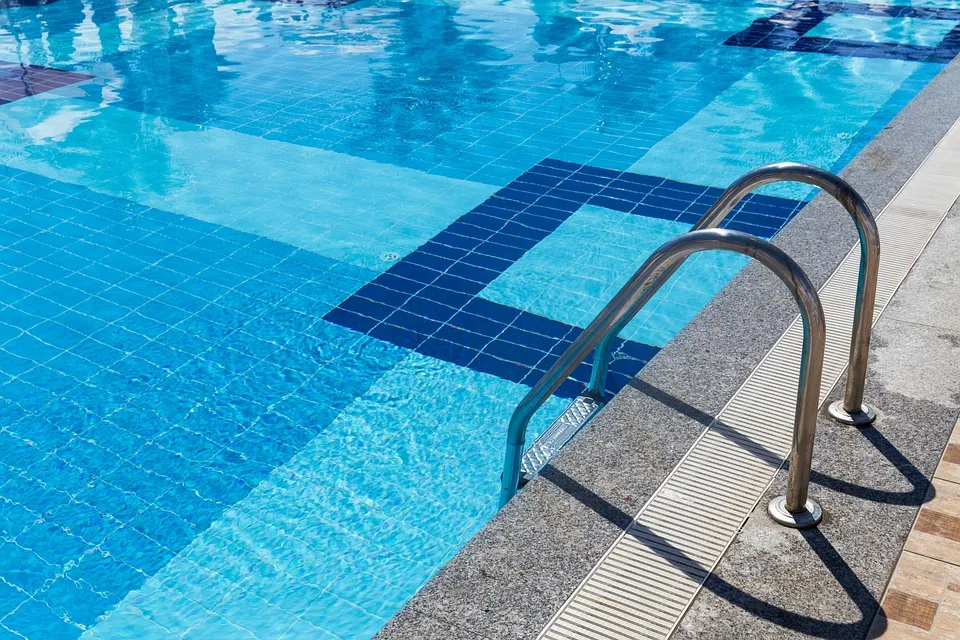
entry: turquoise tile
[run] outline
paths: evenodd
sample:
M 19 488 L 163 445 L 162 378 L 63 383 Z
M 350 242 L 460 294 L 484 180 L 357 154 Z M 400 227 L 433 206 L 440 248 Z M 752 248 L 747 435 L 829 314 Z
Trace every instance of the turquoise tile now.
M 360 2 L 333 8 L 308 2 L 132 0 L 61 1 L 5 9 L 0 32 L 1 81 L 46 90 L 41 78 L 80 72 L 94 77 L 0 105 L 0 397 L 0 633 L 38 639 L 296 638 L 367 639 L 493 515 L 509 415 L 529 387 L 423 356 L 321 319 L 434 237 L 444 240 L 429 249 L 447 256 L 499 229 L 492 216 L 443 230 L 545 159 L 721 187 L 759 164 L 789 159 L 841 170 L 943 65 L 724 46 L 730 36 L 784 9 L 784 2 L 663 0 L 653 4 L 503 0 Z M 518 219 L 514 246 L 492 250 L 522 257 L 481 293 L 490 317 L 528 311 L 529 324 L 550 330 L 548 318 L 583 327 L 656 246 L 689 227 L 586 205 L 546 239 L 536 234 L 543 221 Z M 626 338 L 663 346 L 739 270 L 745 259 L 713 253 L 694 257 L 625 332 Z M 907 45 L 935 45 L 953 21 L 835 15 L 808 35 Z M 563 406 L 552 399 L 531 428 L 531 439 Z M 464 298 L 438 286 L 430 294 L 459 310 Z M 917 0 L 918 7 L 958 7 L 958 0 Z M 420 286 L 398 276 L 391 284 L 404 292 Z M 771 190 L 804 199 L 809 188 Z M 504 375 L 506 361 L 490 358 L 489 368 Z M 491 318 L 475 318 L 473 328 L 492 326 Z M 405 308 L 410 324 L 428 322 Z
M 114 106 L 101 106 L 73 98 L 45 94 L 0 107 L 7 117 L 0 121 L 0 163 L 143 204 L 286 243 L 377 273 L 390 265 L 384 254 L 406 255 L 493 193 L 489 185 L 432 175 L 341 154 L 153 116 Z M 152 135 L 132 140 L 113 132 L 148 129 Z
M 515 384 L 412 353 L 377 384 L 345 410 L 334 423 L 225 514 L 117 609 L 150 602 L 149 620 L 173 629 L 180 613 L 162 610 L 164 601 L 176 609 L 178 598 L 163 595 L 201 568 L 205 586 L 192 588 L 181 596 L 262 638 L 279 637 L 293 622 L 287 614 L 345 638 L 383 624 L 495 511 L 506 423 L 523 390 Z M 531 438 L 562 410 L 563 401 L 550 400 L 531 427 Z M 479 425 L 461 420 L 462 412 L 488 417 Z M 429 392 L 446 399 L 443 404 L 420 401 Z M 259 619 L 266 625 L 253 629 Z M 286 613 L 270 615 L 275 608 Z M 329 481 L 334 474 L 344 480 Z
M 855 135 L 868 121 L 879 105 L 884 104 L 922 63 L 904 61 L 781 52 L 766 56 L 767 60 L 719 95 L 705 108 L 656 145 L 631 167 L 631 171 L 724 188 L 745 172 L 770 163 L 787 160 L 828 167 L 847 151 Z M 774 185 L 761 191 L 773 195 L 796 198 L 809 197 L 813 189 L 802 185 Z M 815 93 L 810 91 L 810 78 L 830 78 Z M 900 109 L 908 97 L 900 95 Z
M 667 240 L 688 230 L 691 225 L 624 213 L 587 204 L 564 222 L 557 231 L 526 254 L 481 293 L 485 299 L 578 326 L 585 327 L 658 246 Z M 625 329 L 620 337 L 658 346 L 666 344 L 746 263 L 746 258 L 717 252 L 692 257 Z
M 807 32 L 806 36 L 863 42 L 887 42 L 929 47 L 937 46 L 948 33 L 957 26 L 958 21 L 931 19 L 841 14 L 835 14 L 828 17 L 815 27 Z

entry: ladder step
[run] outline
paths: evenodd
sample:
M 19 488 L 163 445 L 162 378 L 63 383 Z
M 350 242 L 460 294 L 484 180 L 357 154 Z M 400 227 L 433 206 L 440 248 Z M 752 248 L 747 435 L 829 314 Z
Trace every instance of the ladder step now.
M 523 455 L 521 465 L 521 476 L 519 484 L 521 487 L 531 480 L 549 461 L 552 457 L 570 441 L 604 405 L 603 401 L 589 395 L 584 394 L 576 397 L 573 401 L 555 421 L 536 439 Z

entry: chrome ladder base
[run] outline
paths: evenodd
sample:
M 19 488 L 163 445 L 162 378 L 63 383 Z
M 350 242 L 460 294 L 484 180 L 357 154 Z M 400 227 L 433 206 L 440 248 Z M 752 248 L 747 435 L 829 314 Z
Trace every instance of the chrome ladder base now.
M 836 401 L 829 405 L 827 412 L 833 419 L 842 424 L 860 427 L 864 427 L 873 423 L 877 416 L 876 411 L 870 406 L 865 404 L 861 406 L 861 411 L 851 413 L 846 411 L 843 406 L 843 401 Z
M 815 501 L 807 499 L 804 511 L 795 513 L 791 512 L 786 509 L 786 496 L 776 498 L 769 503 L 768 508 L 768 512 L 772 519 L 780 524 L 791 528 L 802 529 L 813 527 L 821 522 L 823 514 L 821 507 Z

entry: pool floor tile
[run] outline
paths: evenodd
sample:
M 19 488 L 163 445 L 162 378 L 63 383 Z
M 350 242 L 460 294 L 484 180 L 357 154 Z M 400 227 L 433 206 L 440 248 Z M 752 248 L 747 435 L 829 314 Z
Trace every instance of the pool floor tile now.
M 144 609 L 145 624 L 128 633 L 148 633 L 154 622 L 178 629 L 179 598 L 187 598 L 192 622 L 206 609 L 261 638 L 279 638 L 289 628 L 313 629 L 316 637 L 352 638 L 375 631 L 478 529 L 495 508 L 496 472 L 502 457 L 502 428 L 522 390 L 511 383 L 412 353 L 339 415 L 334 422 L 195 538 L 189 546 L 108 614 L 101 625 L 110 628 L 115 614 L 127 621 L 129 610 Z M 448 405 L 411 404 L 410 393 L 431 390 L 452 401 Z M 564 402 L 553 398 L 530 427 L 535 434 L 561 409 Z M 482 429 L 455 420 L 462 410 L 484 412 L 490 417 Z M 188 577 L 204 566 L 203 578 L 192 586 Z M 478 468 L 461 463 L 468 451 Z M 171 587 L 181 595 L 164 596 Z
M 631 222 L 649 219 L 664 240 L 685 230 L 701 216 L 722 191 L 716 188 L 549 159 L 538 164 L 399 261 L 324 316 L 329 321 L 428 356 L 532 386 L 577 336 L 608 297 L 609 292 L 641 263 L 634 245 L 632 264 L 592 281 L 557 280 L 553 293 L 546 282 L 522 275 L 537 260 L 555 261 L 560 253 L 553 244 L 569 245 L 571 255 L 582 256 L 582 233 L 560 231 L 565 226 L 592 212 L 614 209 Z M 722 226 L 770 238 L 802 208 L 804 201 L 752 194 L 734 209 Z M 618 366 L 611 370 L 607 391 L 615 394 L 659 349 L 644 342 L 620 341 L 616 349 Z M 666 290 L 652 313 L 667 313 L 674 317 L 667 328 L 640 333 L 651 342 L 664 344 L 713 295 L 700 293 L 684 308 L 677 307 Z M 702 269 L 688 273 L 690 282 L 715 279 L 714 294 L 743 262 L 725 267 L 704 261 Z M 581 392 L 590 374 L 585 364 L 556 393 L 568 398 Z M 696 291 L 695 287 L 682 292 L 688 301 Z M 545 296 L 542 306 L 535 306 L 537 294 Z M 623 233 L 624 224 L 609 233 Z M 684 287 L 682 276 L 674 286 Z
M 851 57 L 894 59 L 915 62 L 948 63 L 960 53 L 960 9 L 922 6 L 870 4 L 855 2 L 821 2 L 817 0 L 799 0 L 771 18 L 759 18 L 745 30 L 730 37 L 724 44 L 732 46 L 752 47 Z M 842 30 L 832 30 L 825 26 L 832 16 L 858 16 L 867 18 L 890 18 L 885 24 L 888 28 L 901 19 L 916 20 L 949 21 L 952 26 L 923 44 L 908 42 L 908 38 L 889 35 L 889 41 L 861 40 L 836 37 L 844 34 Z
M 57 304 L 43 296 L 48 283 L 8 278 L 14 289 L 39 293 L 0 306 L 0 320 L 12 329 L 0 348 L 0 368 L 10 377 L 0 389 L 11 417 L 0 431 L 0 489 L 8 539 L 0 553 L 0 575 L 34 599 L 0 618 L 1 625 L 17 631 L 28 610 L 46 639 L 68 632 L 74 637 L 149 576 L 155 574 L 223 512 L 332 421 L 336 414 L 405 355 L 402 351 L 316 319 L 338 301 L 326 281 L 337 262 L 244 234 L 222 235 L 220 227 L 159 211 L 144 211 L 156 224 L 132 236 L 145 245 L 161 230 L 174 231 L 182 224 L 184 242 L 171 247 L 181 263 L 178 275 L 167 282 L 150 277 L 161 273 L 147 261 L 130 258 L 138 253 L 130 242 L 120 246 L 103 238 L 102 251 L 73 253 L 77 240 L 66 237 L 49 252 L 18 252 L 34 237 L 56 237 L 61 224 L 79 223 L 91 230 L 125 225 L 135 233 L 144 220 L 130 219 L 122 201 L 87 212 L 65 207 L 45 220 L 34 220 L 4 246 L 4 255 L 24 255 L 17 272 L 41 262 L 53 266 L 68 262 L 79 279 L 58 278 L 74 295 Z M 253 294 L 231 320 L 233 328 L 195 338 L 199 314 L 206 312 L 214 326 L 229 317 L 217 311 L 219 300 L 246 287 Z M 54 202 L 62 198 L 55 182 L 9 171 L 0 183 Z M 246 264 L 232 289 L 205 287 L 207 273 L 239 272 L 229 264 Z M 140 282 L 151 283 L 147 296 L 105 299 L 111 290 L 145 291 Z M 228 240 L 200 252 L 188 251 L 199 241 L 218 235 Z M 282 306 L 287 297 L 313 316 Z M 51 305 L 16 305 L 32 296 Z M 324 301 L 311 298 L 318 284 L 325 289 Z M 297 409 L 297 418 L 277 412 L 287 406 Z M 6 208 L 0 218 L 13 221 L 15 213 Z M 260 423 L 283 425 L 280 429 L 261 428 Z M 327 392 L 338 381 L 341 394 Z M 40 624 L 49 608 L 52 622 Z
M 93 18 L 79 4 L 60 1 L 5 8 L 0 42 L 0 148 L 0 637 L 55 638 L 368 638 L 493 515 L 509 413 L 653 245 L 688 228 L 743 169 L 788 158 L 839 170 L 953 55 L 956 11 L 929 0 L 924 7 L 802 1 L 791 5 L 657 3 L 644 7 L 505 2 L 353 3 L 319 0 L 141 0 L 95 3 Z M 691 266 L 618 343 L 607 391 L 620 389 L 739 266 L 721 261 Z M 770 238 L 802 208 L 807 192 L 764 192 L 746 199 L 728 226 Z M 591 367 L 583 363 L 534 421 L 532 437 L 582 388 Z M 599 236 L 583 245 L 585 230 L 600 222 L 617 228 L 605 252 Z

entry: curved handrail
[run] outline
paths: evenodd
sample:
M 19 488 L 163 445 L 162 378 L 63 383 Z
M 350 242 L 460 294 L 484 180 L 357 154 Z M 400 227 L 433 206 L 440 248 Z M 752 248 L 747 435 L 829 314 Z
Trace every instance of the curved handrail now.
M 838 200 L 853 219 L 857 227 L 860 241 L 860 264 L 846 386 L 843 402 L 831 406 L 831 415 L 842 422 L 860 426 L 871 423 L 875 417 L 875 411 L 862 403 L 871 335 L 879 264 L 880 242 L 875 220 L 868 206 L 858 192 L 843 179 L 830 172 L 812 166 L 789 162 L 765 166 L 746 173 L 729 186 L 690 231 L 717 227 L 743 198 L 759 187 L 776 182 L 798 182 L 818 187 Z M 609 334 L 600 343 L 596 353 L 589 387 L 591 394 L 603 396 L 615 335 Z M 664 271 L 646 292 L 641 306 L 654 296 L 679 267 L 677 265 Z
M 824 354 L 825 320 L 817 291 L 801 268 L 783 251 L 771 243 L 742 232 L 717 229 L 709 229 L 690 232 L 674 238 L 656 249 L 639 269 L 520 402 L 511 419 L 508 431 L 507 446 L 501 483 L 500 506 L 504 505 L 517 491 L 523 448 L 527 426 L 534 413 L 606 336 L 616 336 L 635 316 L 649 299 L 646 292 L 661 279 L 662 274 L 676 268 L 692 254 L 707 250 L 722 250 L 736 252 L 756 259 L 776 274 L 788 287 L 801 310 L 803 343 L 786 509 L 792 514 L 806 514 L 808 488 Z

